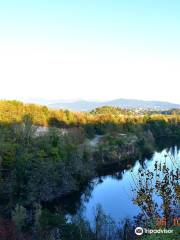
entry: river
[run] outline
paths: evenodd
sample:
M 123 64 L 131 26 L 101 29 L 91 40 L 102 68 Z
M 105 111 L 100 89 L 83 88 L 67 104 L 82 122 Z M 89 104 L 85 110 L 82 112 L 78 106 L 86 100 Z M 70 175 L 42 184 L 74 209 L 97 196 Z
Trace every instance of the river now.
M 105 213 L 108 214 L 118 223 L 122 222 L 125 218 L 131 219 L 139 213 L 140 213 L 140 208 L 133 204 L 132 200 L 133 196 L 131 189 L 134 183 L 132 176 L 137 176 L 138 170 L 143 167 L 153 172 L 155 162 L 162 163 L 166 161 L 167 166 L 171 169 L 175 168 L 171 160 L 174 159 L 179 165 L 180 159 L 180 150 L 176 147 L 165 149 L 160 152 L 155 152 L 150 159 L 145 159 L 142 167 L 142 163 L 140 161 L 136 161 L 135 165 L 131 169 L 122 171 L 117 171 L 115 174 L 97 178 L 92 181 L 91 186 L 91 190 L 87 198 L 86 190 L 82 195 L 80 202 L 81 202 L 80 207 L 84 217 L 91 223 L 93 222 L 93 217 L 97 204 L 101 205 Z M 156 200 L 158 201 L 158 196 Z

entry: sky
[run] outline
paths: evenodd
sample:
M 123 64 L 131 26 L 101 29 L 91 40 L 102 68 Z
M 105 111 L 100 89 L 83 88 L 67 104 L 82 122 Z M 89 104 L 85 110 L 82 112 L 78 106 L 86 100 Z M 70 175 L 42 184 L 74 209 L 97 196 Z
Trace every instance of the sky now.
M 38 101 L 43 99 L 48 101 L 59 100 L 75 100 L 80 99 L 101 101 L 122 98 L 169 101 L 180 104 L 180 0 L 31 0 L 27 1 L 21 0 L 0 1 L 0 99 L 12 99 Z

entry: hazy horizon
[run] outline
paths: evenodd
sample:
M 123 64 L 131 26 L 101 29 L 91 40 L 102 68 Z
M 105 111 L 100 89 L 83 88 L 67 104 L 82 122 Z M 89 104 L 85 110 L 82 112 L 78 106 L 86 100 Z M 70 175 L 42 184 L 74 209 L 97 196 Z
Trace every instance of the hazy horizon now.
M 98 99 L 104 101 L 122 98 L 171 102 L 180 104 L 179 84 L 180 76 L 180 32 L 178 31 L 180 23 L 180 2 L 176 0 L 171 2 L 166 0 L 153 1 L 134 0 L 120 1 L 116 0 L 82 1 L 64 0 L 60 1 L 54 0 L 50 1 L 34 0 L 30 1 L 16 0 L 0 1 L 0 64 L 1 68 L 0 75 L 0 99 L 15 99 L 22 100 L 39 99 L 47 101 L 52 101 L 60 99 L 69 100 L 81 99 L 91 101 Z

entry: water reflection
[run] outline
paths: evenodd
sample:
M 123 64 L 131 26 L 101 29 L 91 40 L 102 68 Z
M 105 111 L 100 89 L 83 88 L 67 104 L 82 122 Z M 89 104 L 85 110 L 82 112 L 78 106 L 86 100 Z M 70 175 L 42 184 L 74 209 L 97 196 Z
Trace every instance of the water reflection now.
M 131 190 L 133 186 L 132 174 L 137 177 L 138 173 L 138 170 L 142 168 L 147 169 L 153 171 L 154 165 L 156 161 L 159 162 L 167 161 L 169 167 L 173 169 L 172 158 L 177 160 L 175 161 L 180 163 L 180 148 L 177 146 L 170 146 L 170 143 L 165 149 L 163 143 L 160 147 L 160 145 L 155 153 L 147 156 L 143 159 L 138 161 L 132 160 L 126 161 L 123 165 L 119 166 L 115 165 L 110 167 L 109 166 L 103 169 L 103 171 L 99 172 L 99 176 L 88 183 L 84 186 L 82 186 L 81 190 L 70 195 L 60 200 L 54 201 L 49 204 L 47 203 L 45 207 L 51 208 L 51 211 L 62 211 L 72 216 L 81 213 L 86 217 L 88 221 L 92 223 L 94 216 L 94 212 L 98 204 L 102 204 L 101 205 L 105 213 L 109 215 L 117 222 L 121 222 L 125 219 L 132 219 L 141 213 L 141 211 L 139 207 L 133 204 L 132 200 L 133 198 L 133 194 Z
M 132 177 L 132 175 L 137 178 L 138 174 L 138 170 L 142 168 L 147 169 L 154 172 L 154 166 L 155 162 L 162 163 L 166 161 L 167 166 L 171 169 L 174 169 L 174 165 L 171 159 L 175 159 L 178 164 L 180 161 L 180 152 L 179 147 L 175 146 L 173 147 L 169 147 L 160 152 L 156 152 L 150 157 L 152 158 L 147 158 L 142 161 L 137 161 L 131 169 L 127 169 L 113 173 L 107 176 L 102 176 L 98 178 L 94 179 L 94 181 L 90 185 L 94 187 L 92 191 L 86 199 L 86 190 L 81 198 L 81 203 L 84 207 L 83 213 L 86 218 L 91 222 L 93 218 L 93 213 L 95 208 L 97 204 L 101 204 L 102 208 L 104 209 L 105 213 L 111 215 L 113 219 L 117 222 L 121 221 L 126 218 L 132 219 L 133 217 L 137 215 L 141 212 L 140 208 L 132 203 L 133 195 L 131 190 L 134 184 Z

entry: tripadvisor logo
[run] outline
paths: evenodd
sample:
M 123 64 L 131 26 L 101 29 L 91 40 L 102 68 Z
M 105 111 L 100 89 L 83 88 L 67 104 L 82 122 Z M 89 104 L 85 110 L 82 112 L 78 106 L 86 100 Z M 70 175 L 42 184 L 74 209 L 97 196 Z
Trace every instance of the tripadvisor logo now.
M 135 230 L 135 234 L 139 236 L 141 236 L 143 233 L 143 228 L 139 227 L 138 226 Z

